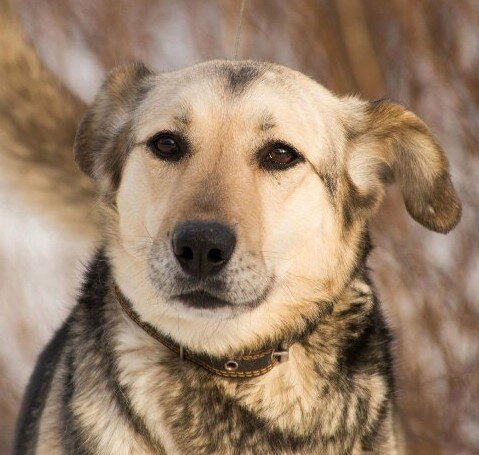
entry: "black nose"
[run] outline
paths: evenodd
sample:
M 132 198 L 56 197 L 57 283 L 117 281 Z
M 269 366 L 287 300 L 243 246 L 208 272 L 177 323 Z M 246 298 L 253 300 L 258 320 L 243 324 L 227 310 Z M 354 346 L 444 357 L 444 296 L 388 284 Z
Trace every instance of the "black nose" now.
M 233 231 L 229 227 L 217 222 L 205 221 L 188 221 L 177 226 L 174 231 L 172 239 L 173 251 L 178 261 L 185 272 L 191 275 L 202 278 L 217 272 L 228 262 L 232 255 L 236 242 L 236 237 Z

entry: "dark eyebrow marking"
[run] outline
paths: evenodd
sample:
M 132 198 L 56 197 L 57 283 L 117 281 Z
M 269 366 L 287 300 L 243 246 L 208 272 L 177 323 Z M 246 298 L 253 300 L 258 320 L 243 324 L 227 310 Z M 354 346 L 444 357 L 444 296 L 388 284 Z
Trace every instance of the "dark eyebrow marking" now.
M 189 126 L 191 122 L 191 117 L 187 111 L 185 111 L 173 117 L 173 119 L 179 128 L 183 128 Z
M 272 114 L 265 114 L 260 121 L 259 129 L 264 132 L 277 126 L 275 122 L 275 120 Z

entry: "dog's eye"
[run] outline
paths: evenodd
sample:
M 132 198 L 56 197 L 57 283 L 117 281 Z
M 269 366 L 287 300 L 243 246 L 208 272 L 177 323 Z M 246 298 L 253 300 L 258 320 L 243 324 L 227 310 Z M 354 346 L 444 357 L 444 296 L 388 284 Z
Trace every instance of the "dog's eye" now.
M 286 169 L 293 166 L 301 161 L 301 157 L 295 150 L 288 146 L 280 144 L 277 144 L 267 149 L 263 155 L 261 160 L 261 164 L 263 168 L 270 170 L 279 170 Z
M 149 141 L 148 145 L 155 155 L 162 159 L 175 161 L 180 159 L 182 154 L 181 145 L 181 141 L 172 134 L 168 133 L 164 133 L 154 137 L 154 138 Z

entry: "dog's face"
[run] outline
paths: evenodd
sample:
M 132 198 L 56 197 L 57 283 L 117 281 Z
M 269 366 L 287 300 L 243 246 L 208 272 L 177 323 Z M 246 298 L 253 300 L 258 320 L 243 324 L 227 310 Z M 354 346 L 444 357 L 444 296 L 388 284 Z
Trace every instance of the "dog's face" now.
M 321 313 L 323 302 L 333 299 L 353 276 L 362 259 L 367 221 L 383 198 L 385 185 L 394 179 L 399 180 L 410 215 L 430 229 L 445 233 L 457 223 L 461 210 L 449 177 L 446 159 L 425 126 L 415 115 L 391 103 L 372 104 L 349 98 L 341 99 L 301 74 L 279 66 L 249 62 L 210 62 L 176 72 L 156 76 L 139 65 L 116 70 L 108 79 L 81 124 L 76 143 L 76 157 L 82 169 L 97 180 L 107 213 L 108 246 L 118 284 L 143 318 L 189 346 L 218 352 L 258 342 L 265 337 L 280 338 L 302 329 Z

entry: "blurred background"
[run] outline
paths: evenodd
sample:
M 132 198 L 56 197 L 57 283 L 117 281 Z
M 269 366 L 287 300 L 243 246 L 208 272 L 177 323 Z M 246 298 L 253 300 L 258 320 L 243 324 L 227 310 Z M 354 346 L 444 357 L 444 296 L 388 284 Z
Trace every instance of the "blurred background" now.
M 396 337 L 395 350 L 399 406 L 411 454 L 479 454 L 479 13 L 479 0 L 247 0 L 237 58 L 265 60 L 287 65 L 308 74 L 338 94 L 354 93 L 370 99 L 387 97 L 415 111 L 428 123 L 450 159 L 453 179 L 463 203 L 463 219 L 457 228 L 446 236 L 427 231 L 408 218 L 401 199 L 393 187 L 371 227 L 375 249 L 369 261 L 377 289 Z M 9 453 L 14 424 L 22 394 L 38 352 L 71 308 L 84 263 L 88 259 L 97 238 L 92 184 L 75 171 L 71 149 L 76 122 L 102 81 L 106 71 L 123 62 L 141 59 L 154 70 L 167 71 L 208 59 L 233 57 L 241 1 L 229 0 L 61 0 L 11 0 L 15 14 L 0 2 L 0 101 L 0 453 Z M 15 53 L 20 29 L 40 59 L 29 54 L 34 72 L 48 87 L 40 94 L 20 85 L 7 55 Z M 64 109 L 32 108 L 38 97 L 48 106 L 49 97 L 69 100 Z M 28 149 L 45 149 L 45 158 L 33 163 L 29 158 Z

